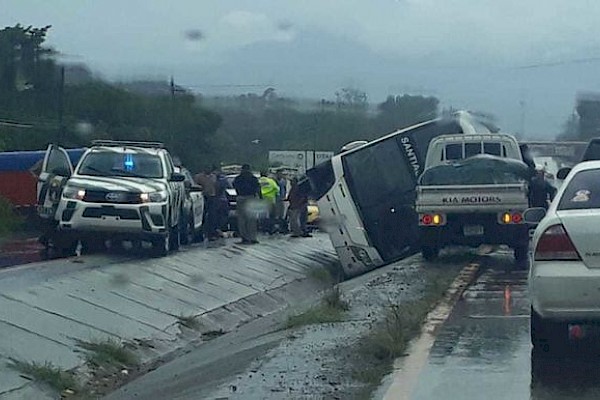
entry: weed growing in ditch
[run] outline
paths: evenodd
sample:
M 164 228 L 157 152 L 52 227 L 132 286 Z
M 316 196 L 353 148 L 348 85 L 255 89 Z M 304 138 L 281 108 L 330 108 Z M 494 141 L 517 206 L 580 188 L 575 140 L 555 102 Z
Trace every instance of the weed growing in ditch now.
M 117 368 L 126 367 L 131 367 L 137 365 L 138 361 L 136 356 L 129 350 L 119 340 L 109 339 L 104 341 L 88 342 L 80 342 L 80 346 L 87 351 L 86 359 L 89 364 L 98 367 L 113 367 Z
M 285 326 L 286 329 L 290 329 L 308 325 L 325 323 L 340 322 L 344 320 L 344 313 L 349 310 L 349 304 L 341 298 L 341 292 L 337 286 L 326 293 L 319 304 L 300 314 L 288 317 Z
M 65 371 L 55 366 L 50 362 L 46 362 L 42 364 L 34 362 L 25 362 L 13 359 L 9 365 L 12 368 L 22 374 L 30 377 L 34 380 L 47 385 L 55 390 L 59 392 L 63 392 L 67 390 L 77 391 L 79 387 L 74 375 L 70 372 Z

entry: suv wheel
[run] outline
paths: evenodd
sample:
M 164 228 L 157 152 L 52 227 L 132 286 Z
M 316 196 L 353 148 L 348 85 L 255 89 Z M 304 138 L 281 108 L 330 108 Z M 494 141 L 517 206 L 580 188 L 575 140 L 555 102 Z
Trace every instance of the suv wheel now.
M 181 218 L 180 223 L 180 243 L 184 245 L 188 244 L 193 243 L 194 239 L 194 225 L 195 227 L 194 217 L 191 210 L 189 216 L 191 217 L 185 218 Z
M 158 236 L 152 240 L 152 249 L 155 255 L 161 257 L 167 256 L 171 248 L 171 244 L 172 240 L 170 230 L 164 235 Z
M 180 246 L 180 231 L 179 224 L 172 228 L 170 238 L 171 236 L 171 246 L 170 246 L 173 251 L 175 251 L 179 250 Z

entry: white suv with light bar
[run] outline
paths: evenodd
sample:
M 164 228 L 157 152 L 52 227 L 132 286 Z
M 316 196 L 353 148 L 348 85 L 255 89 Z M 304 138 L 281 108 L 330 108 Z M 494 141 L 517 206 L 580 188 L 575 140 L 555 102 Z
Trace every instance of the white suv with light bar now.
M 66 182 L 55 214 L 59 231 L 78 240 L 101 239 L 143 240 L 151 242 L 157 254 L 164 255 L 179 246 L 179 226 L 182 216 L 185 177 L 176 171 L 170 154 L 160 143 L 138 142 L 95 141 L 93 146 L 85 152 L 74 171 Z M 61 149 L 54 147 L 54 152 Z
M 535 232 L 532 243 L 531 268 L 529 274 L 529 289 L 531 300 L 531 339 L 534 347 L 546 350 L 552 347 L 564 345 L 569 338 L 579 338 L 588 332 L 600 322 L 600 161 L 583 162 L 574 167 L 559 191 L 547 212 L 543 209 L 536 208 L 527 210 L 524 216 L 528 223 L 539 223 Z

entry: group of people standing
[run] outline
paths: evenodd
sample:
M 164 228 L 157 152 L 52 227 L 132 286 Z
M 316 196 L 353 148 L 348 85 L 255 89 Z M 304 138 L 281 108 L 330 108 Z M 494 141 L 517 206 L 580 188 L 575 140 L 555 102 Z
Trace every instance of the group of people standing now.
M 291 230 L 292 237 L 310 237 L 307 228 L 308 193 L 299 186 L 297 177 L 292 178 L 290 187 L 288 192 L 288 181 L 280 171 L 273 177 L 269 176 L 267 172 L 263 171 L 258 179 L 251 171 L 250 165 L 244 164 L 240 174 L 234 179 L 233 186 L 237 193 L 237 208 L 238 228 L 241 239 L 241 244 L 258 244 L 257 238 L 259 215 L 266 208 L 266 216 L 262 220 L 262 227 L 264 232 L 269 234 L 280 233 L 287 233 Z M 287 219 L 285 201 L 289 202 L 287 209 Z M 289 230 L 287 221 L 289 218 Z
M 259 228 L 259 221 L 263 232 L 270 234 L 291 232 L 291 237 L 310 237 L 307 227 L 308 211 L 308 193 L 299 186 L 297 178 L 292 178 L 290 183 L 280 171 L 273 177 L 263 170 L 258 178 L 252 173 L 250 165 L 244 164 L 239 175 L 233 180 L 233 187 L 236 192 L 238 232 L 241 239 L 241 244 L 258 244 L 257 236 Z M 226 190 L 229 185 L 225 176 L 217 169 L 197 174 L 194 181 L 203 187 L 205 199 L 205 234 L 210 241 L 215 240 L 222 235 L 220 228 L 228 223 L 229 205 Z
M 194 177 L 195 182 L 202 187 L 205 202 L 204 215 L 204 234 L 209 241 L 214 241 L 223 236 L 221 228 L 227 224 L 229 213 L 229 202 L 226 193 L 228 185 L 226 177 L 222 174 L 218 168 L 214 168 L 201 172 Z

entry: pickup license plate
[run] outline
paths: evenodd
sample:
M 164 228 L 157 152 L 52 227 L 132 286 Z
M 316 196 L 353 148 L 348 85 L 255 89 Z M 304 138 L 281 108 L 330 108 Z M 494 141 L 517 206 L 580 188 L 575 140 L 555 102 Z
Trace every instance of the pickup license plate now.
M 463 227 L 463 230 L 464 236 L 480 236 L 484 234 L 484 227 L 480 225 L 468 225 Z

